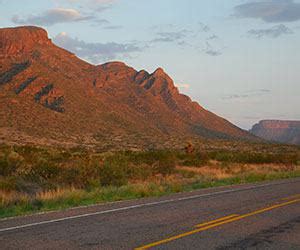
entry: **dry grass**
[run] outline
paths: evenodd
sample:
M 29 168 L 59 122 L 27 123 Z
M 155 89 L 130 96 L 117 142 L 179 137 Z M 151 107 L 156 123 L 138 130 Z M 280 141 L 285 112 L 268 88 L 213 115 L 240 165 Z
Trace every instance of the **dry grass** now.
M 58 188 L 54 190 L 49 190 L 40 192 L 36 194 L 35 198 L 42 201 L 48 201 L 62 199 L 70 195 L 68 194 L 73 194 L 79 190 L 73 187 L 69 187 L 67 188 Z
M 178 166 L 175 168 L 178 170 L 188 171 L 200 176 L 206 177 L 208 176 L 218 180 L 223 179 L 230 178 L 241 175 L 254 174 L 266 174 L 284 172 L 296 171 L 300 171 L 300 166 L 287 165 L 281 164 L 239 164 L 233 163 L 225 166 L 221 163 L 216 161 L 210 161 L 210 165 L 206 165 L 202 167 Z
M 30 199 L 29 195 L 22 193 L 14 191 L 6 191 L 0 190 L 0 203 L 1 207 L 4 207 L 9 206 L 13 204 L 24 203 L 26 203 L 30 201 Z

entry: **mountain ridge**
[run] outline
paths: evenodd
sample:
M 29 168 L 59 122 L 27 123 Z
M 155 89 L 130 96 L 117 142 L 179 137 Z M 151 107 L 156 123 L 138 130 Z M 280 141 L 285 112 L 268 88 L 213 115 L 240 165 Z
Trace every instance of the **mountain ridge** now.
M 72 53 L 59 47 L 52 43 L 44 29 L 32 26 L 28 27 L 24 26 L 15 28 L 0 28 L 0 105 L 5 108 L 0 110 L 0 135 L 3 141 L 11 140 L 15 142 L 26 141 L 34 142 L 57 141 L 69 142 L 73 144 L 105 144 L 104 148 L 120 146 L 124 148 L 131 147 L 143 148 L 169 144 L 176 140 L 180 141 L 184 138 L 213 138 L 254 140 L 251 135 L 228 121 L 208 111 L 185 95 L 181 94 L 171 78 L 161 67 L 152 73 L 142 70 L 138 71 L 122 62 L 110 62 L 99 65 L 93 65 L 78 58 Z

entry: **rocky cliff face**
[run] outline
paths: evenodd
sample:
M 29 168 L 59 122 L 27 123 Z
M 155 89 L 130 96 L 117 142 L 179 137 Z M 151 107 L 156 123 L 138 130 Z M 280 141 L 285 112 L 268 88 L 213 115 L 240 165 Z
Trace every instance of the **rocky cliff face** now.
M 300 145 L 300 121 L 291 121 L 269 120 L 263 120 L 253 126 L 253 128 L 249 131 L 253 134 L 264 139 L 276 142 L 278 142 L 290 144 L 295 144 Z
M 11 28 L 1 29 L 0 36 L 0 54 L 3 56 L 14 56 L 20 53 L 23 53 L 31 51 L 38 45 L 51 45 L 51 40 L 49 39 L 46 31 L 40 28 L 36 27 L 25 27 Z
M 0 29 L 0 137 L 2 141 L 44 143 L 97 145 L 102 148 L 151 148 L 164 145 L 172 146 L 188 138 L 254 139 L 249 133 L 240 129 L 224 119 L 206 110 L 187 96 L 180 94 L 173 81 L 161 68 L 152 73 L 148 73 L 144 70 L 138 71 L 120 62 L 112 62 L 101 65 L 95 66 L 81 60 L 71 53 L 54 45 L 48 37 L 45 30 L 35 27 L 21 27 L 17 28 Z

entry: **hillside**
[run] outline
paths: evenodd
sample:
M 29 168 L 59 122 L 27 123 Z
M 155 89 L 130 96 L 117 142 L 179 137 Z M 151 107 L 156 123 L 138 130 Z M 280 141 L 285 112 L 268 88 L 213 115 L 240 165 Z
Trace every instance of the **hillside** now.
M 143 70 L 138 71 L 120 62 L 112 62 L 96 66 L 88 63 L 78 58 L 73 54 L 53 44 L 49 38 L 46 31 L 37 27 L 0 28 L 0 142 L 6 142 L 23 144 L 28 143 L 50 145 L 54 144 L 58 145 L 71 146 L 81 145 L 92 146 L 96 145 L 104 150 L 113 148 L 130 149 L 165 147 L 171 147 L 177 145 L 185 140 L 206 138 L 217 139 L 241 139 L 248 140 L 254 138 L 247 132 L 240 129 L 224 119 L 208 111 L 185 95 L 179 93 L 172 80 L 161 67 L 151 74 Z
M 253 134 L 264 139 L 276 142 L 280 142 L 283 143 L 300 145 L 300 121 L 290 121 L 270 120 L 263 120 L 253 126 L 253 128 L 249 131 Z

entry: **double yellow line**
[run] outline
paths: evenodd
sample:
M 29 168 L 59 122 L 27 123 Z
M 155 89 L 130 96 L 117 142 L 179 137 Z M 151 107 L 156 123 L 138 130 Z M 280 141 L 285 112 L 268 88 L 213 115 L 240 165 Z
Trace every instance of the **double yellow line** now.
M 203 223 L 196 225 L 196 229 L 168 238 L 152 243 L 146 245 L 141 247 L 135 248 L 137 250 L 142 250 L 147 249 L 179 239 L 188 236 L 213 228 L 226 224 L 246 218 L 252 216 L 272 210 L 278 208 L 282 207 L 299 202 L 300 202 L 300 199 L 295 199 L 290 201 L 278 204 L 268 207 L 264 208 L 248 213 L 241 215 L 234 214 L 227 216 L 211 221 Z

